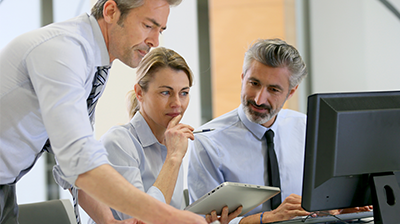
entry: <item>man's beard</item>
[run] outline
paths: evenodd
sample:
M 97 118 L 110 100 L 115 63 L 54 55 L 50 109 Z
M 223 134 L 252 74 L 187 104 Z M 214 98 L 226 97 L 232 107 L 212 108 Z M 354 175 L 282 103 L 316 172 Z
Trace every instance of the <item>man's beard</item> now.
M 242 97 L 242 103 L 244 110 L 245 113 L 248 119 L 253 122 L 261 125 L 266 123 L 270 120 L 275 117 L 283 105 L 279 108 L 274 110 L 271 106 L 263 104 L 259 105 L 256 104 L 255 101 L 251 100 L 246 100 Z M 250 105 L 252 105 L 257 108 L 264 109 L 268 110 L 268 112 L 263 113 L 257 112 L 251 109 Z

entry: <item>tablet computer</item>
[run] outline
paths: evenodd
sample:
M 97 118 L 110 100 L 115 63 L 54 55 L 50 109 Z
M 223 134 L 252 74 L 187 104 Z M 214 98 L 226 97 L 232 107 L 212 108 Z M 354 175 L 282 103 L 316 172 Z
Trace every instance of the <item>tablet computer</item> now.
M 228 206 L 230 213 L 236 210 L 240 206 L 244 206 L 240 215 L 244 215 L 245 214 L 266 201 L 278 194 L 281 190 L 277 187 L 263 186 L 250 184 L 231 182 L 224 182 L 185 208 L 185 210 L 188 210 L 198 214 L 203 214 L 205 215 L 210 213 L 214 210 L 220 215 L 224 206 Z

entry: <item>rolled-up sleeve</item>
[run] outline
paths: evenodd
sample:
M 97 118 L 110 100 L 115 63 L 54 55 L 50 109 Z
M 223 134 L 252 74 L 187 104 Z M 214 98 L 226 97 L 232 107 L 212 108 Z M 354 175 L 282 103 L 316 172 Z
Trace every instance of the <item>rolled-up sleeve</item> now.
M 103 164 L 108 164 L 107 154 L 102 144 L 94 138 L 92 126 L 88 117 L 86 100 L 91 88 L 91 84 L 93 76 L 88 74 L 94 74 L 94 66 L 88 58 L 92 55 L 91 49 L 85 48 L 81 42 L 85 40 L 79 36 L 75 37 L 60 35 L 39 45 L 30 51 L 25 61 L 33 87 L 36 93 L 41 110 L 43 122 L 49 137 L 50 142 L 57 161 L 61 170 L 61 177 L 70 183 L 74 184 L 78 176 Z M 47 61 L 47 64 L 40 63 L 44 60 Z

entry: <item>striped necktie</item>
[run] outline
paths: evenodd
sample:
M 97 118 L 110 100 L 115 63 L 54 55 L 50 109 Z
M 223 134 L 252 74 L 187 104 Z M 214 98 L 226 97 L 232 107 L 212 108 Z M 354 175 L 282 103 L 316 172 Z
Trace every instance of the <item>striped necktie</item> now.
M 98 67 L 97 71 L 93 80 L 93 83 L 91 92 L 87 100 L 87 104 L 88 114 L 93 125 L 94 118 L 93 117 L 95 107 L 105 85 L 107 79 L 108 73 L 110 66 L 104 66 L 102 67 Z M 71 188 L 71 192 L 73 199 L 74 210 L 77 224 L 81 224 L 80 219 L 78 203 L 78 189 L 76 189 L 73 185 Z
M 89 117 L 92 117 L 95 107 L 100 96 L 101 96 L 102 90 L 106 82 L 108 74 L 109 66 L 101 66 L 103 67 L 98 67 L 98 69 L 93 80 L 93 83 L 91 92 L 87 100 L 88 113 Z

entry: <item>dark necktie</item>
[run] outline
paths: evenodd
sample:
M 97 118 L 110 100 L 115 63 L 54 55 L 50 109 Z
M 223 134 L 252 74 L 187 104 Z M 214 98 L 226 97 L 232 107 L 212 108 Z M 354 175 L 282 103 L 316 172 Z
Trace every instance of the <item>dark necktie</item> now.
M 103 88 L 106 82 L 109 68 L 111 67 L 107 66 L 105 66 L 103 67 L 98 67 L 98 69 L 93 80 L 92 89 L 90 94 L 87 100 L 87 104 L 88 114 L 91 120 L 93 121 L 93 113 L 98 100 L 101 94 Z M 71 192 L 73 198 L 74 210 L 76 218 L 77 224 L 81 224 L 80 219 L 78 203 L 78 190 L 73 186 L 72 185 Z
M 273 137 L 274 139 L 274 133 L 270 128 L 265 134 L 267 141 L 267 162 L 268 178 L 270 186 L 279 187 L 280 189 L 280 179 L 279 168 L 274 146 Z M 281 194 L 279 194 L 270 199 L 271 204 L 271 208 L 272 210 L 277 208 L 281 203 Z

